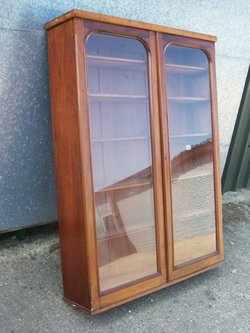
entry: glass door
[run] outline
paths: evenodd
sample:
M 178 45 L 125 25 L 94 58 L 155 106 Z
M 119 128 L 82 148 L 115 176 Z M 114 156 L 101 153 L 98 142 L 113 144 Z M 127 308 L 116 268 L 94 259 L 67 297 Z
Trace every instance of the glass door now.
M 88 36 L 86 43 L 87 91 L 88 95 L 93 183 L 95 199 L 95 211 L 99 281 L 99 289 L 102 294 L 160 274 L 160 269 L 157 252 L 156 209 L 154 179 L 154 168 L 152 164 L 152 144 L 149 87 L 148 78 L 148 54 L 143 44 L 137 39 L 102 33 L 93 33 Z
M 172 276 L 178 277 L 192 271 L 192 264 L 194 271 L 206 266 L 211 257 L 218 257 L 218 244 L 217 223 L 221 223 L 216 204 L 219 194 L 215 185 L 218 169 L 215 164 L 214 157 L 215 144 L 213 134 L 212 109 L 212 101 L 210 85 L 210 65 L 208 57 L 205 51 L 193 45 L 183 45 L 174 42 L 162 44 L 163 58 L 163 71 L 162 79 L 166 97 L 163 112 L 163 116 L 167 129 L 167 134 L 164 139 L 167 149 L 169 174 L 168 179 L 171 191 L 170 218 L 172 222 L 170 229 L 172 246 L 172 266 L 169 271 L 178 272 Z

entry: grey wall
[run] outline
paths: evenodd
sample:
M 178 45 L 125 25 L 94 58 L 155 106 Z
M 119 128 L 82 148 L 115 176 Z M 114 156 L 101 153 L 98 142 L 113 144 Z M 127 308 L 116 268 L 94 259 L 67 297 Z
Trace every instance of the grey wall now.
M 221 159 L 223 166 L 229 144 L 250 59 L 250 26 L 249 22 L 250 12 L 250 3 L 244 0 L 220 0 L 216 1 L 178 0 L 171 1 L 161 0 L 143 0 L 139 1 L 123 0 L 58 0 L 54 1 L 38 0 L 0 0 L 0 157 L 0 231 L 31 225 L 48 222 L 56 219 L 56 215 L 50 125 L 46 34 L 43 30 L 43 24 L 48 20 L 73 8 L 85 9 L 123 17 L 157 23 L 180 28 L 217 35 L 218 39 L 217 48 L 217 69 L 220 133 Z

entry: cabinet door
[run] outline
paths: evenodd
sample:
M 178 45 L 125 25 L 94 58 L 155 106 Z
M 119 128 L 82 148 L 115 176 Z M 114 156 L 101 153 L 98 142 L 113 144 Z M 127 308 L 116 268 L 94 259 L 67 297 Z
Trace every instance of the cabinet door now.
M 169 269 L 171 278 L 175 279 L 207 267 L 221 260 L 223 256 L 221 228 L 220 195 L 220 182 L 217 147 L 218 143 L 216 111 L 216 101 L 214 81 L 214 51 L 213 46 L 206 42 L 199 42 L 183 38 L 175 38 L 162 35 L 158 35 L 159 49 L 160 75 L 162 91 L 162 121 L 164 129 L 163 134 L 165 169 L 165 187 L 171 191 L 166 196 L 168 203 L 168 214 L 170 222 L 168 228 L 168 240 L 170 248 Z
M 163 205 L 161 189 L 161 169 L 159 123 L 157 105 L 157 89 L 150 83 L 155 74 L 149 70 L 149 63 L 153 64 L 155 60 L 155 39 L 151 38 L 149 32 L 143 32 L 97 23 L 89 23 L 87 31 L 85 46 L 85 53 L 87 77 L 87 90 L 93 186 L 98 267 L 98 278 L 99 292 L 105 302 L 114 302 L 115 296 L 109 296 L 110 292 L 116 293 L 119 301 L 119 290 L 127 288 L 128 295 L 136 293 L 131 285 L 139 285 L 138 292 L 161 284 L 165 278 L 165 269 L 164 246 Z M 146 44 L 151 51 L 150 56 Z

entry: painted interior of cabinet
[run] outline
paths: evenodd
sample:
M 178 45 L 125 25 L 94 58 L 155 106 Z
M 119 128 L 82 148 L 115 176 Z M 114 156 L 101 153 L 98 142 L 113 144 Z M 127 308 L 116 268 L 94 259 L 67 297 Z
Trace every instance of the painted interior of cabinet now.
M 93 33 L 88 38 L 86 44 L 86 53 L 88 96 L 90 126 L 93 184 L 95 196 L 95 211 L 97 246 L 99 268 L 99 283 L 101 292 L 130 283 L 157 273 L 157 264 L 155 226 L 155 215 L 152 171 L 152 162 L 149 105 L 148 80 L 148 57 L 146 49 L 141 42 L 135 39 L 105 34 Z
M 167 102 L 166 115 L 168 119 L 169 137 L 165 139 L 169 141 L 171 168 L 172 212 L 173 234 L 174 266 L 178 266 L 211 254 L 216 252 L 216 237 L 215 214 L 213 150 L 211 116 L 211 100 L 208 57 L 203 51 L 197 48 L 185 47 L 173 44 L 165 48 L 165 78 Z

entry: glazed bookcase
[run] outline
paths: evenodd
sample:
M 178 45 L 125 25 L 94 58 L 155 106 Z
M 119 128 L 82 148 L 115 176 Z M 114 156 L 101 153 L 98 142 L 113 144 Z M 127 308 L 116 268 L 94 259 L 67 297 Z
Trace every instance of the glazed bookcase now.
M 215 37 L 77 10 L 74 10 L 47 23 L 49 56 L 51 101 L 59 218 L 64 294 L 66 300 L 93 313 L 100 312 L 180 281 L 214 267 L 223 261 L 223 243 L 221 213 L 221 193 L 219 167 L 215 69 Z

